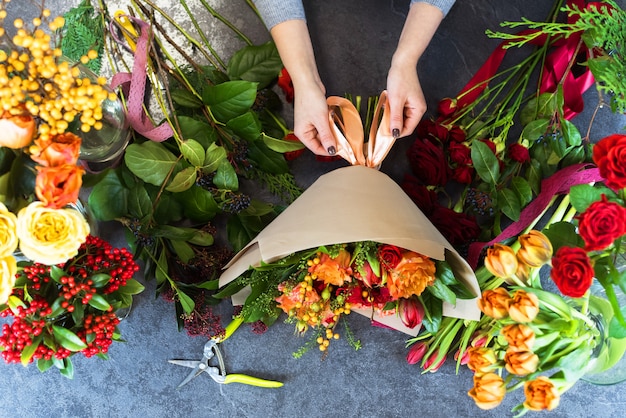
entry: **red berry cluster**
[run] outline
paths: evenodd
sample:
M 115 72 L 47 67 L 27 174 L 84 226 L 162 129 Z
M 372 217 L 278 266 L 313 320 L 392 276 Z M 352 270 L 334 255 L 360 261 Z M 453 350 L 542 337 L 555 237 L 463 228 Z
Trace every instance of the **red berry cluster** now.
M 80 338 L 87 343 L 87 347 L 81 351 L 88 358 L 101 353 L 107 353 L 110 345 L 112 344 L 114 334 L 116 327 L 120 322 L 119 318 L 112 311 L 101 315 L 91 314 L 87 315 L 84 320 L 84 329 L 76 333 Z

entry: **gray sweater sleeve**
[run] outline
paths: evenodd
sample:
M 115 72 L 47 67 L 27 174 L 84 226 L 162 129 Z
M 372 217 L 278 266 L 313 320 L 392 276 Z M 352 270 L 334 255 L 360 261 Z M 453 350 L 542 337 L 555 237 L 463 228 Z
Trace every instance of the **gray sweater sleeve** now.
M 258 10 L 264 22 L 268 29 L 284 21 L 297 19 L 302 20 L 306 19 L 304 10 L 302 0 L 254 0 L 254 3 Z M 456 0 L 411 0 L 411 4 L 419 2 L 425 2 L 441 9 L 445 17 Z

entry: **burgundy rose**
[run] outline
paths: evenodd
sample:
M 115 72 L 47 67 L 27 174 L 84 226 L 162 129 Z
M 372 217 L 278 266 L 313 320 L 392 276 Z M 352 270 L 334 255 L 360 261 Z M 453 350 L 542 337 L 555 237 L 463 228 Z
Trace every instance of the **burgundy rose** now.
M 568 247 L 564 246 L 558 250 L 552 259 L 552 269 L 550 275 L 552 279 L 561 292 L 566 296 L 573 297 L 582 297 L 591 286 L 594 275 L 593 267 L 590 259 L 585 250 L 578 247 Z
M 444 117 L 447 117 L 453 114 L 455 111 L 457 107 L 457 101 L 456 99 L 448 98 L 444 98 L 439 102 L 438 107 L 438 114 Z
M 593 148 L 593 160 L 598 167 L 601 175 L 606 179 L 606 185 L 615 190 L 619 190 L 626 187 L 626 135 L 614 134 L 600 140 Z
M 453 142 L 461 143 L 465 141 L 466 139 L 466 133 L 464 129 L 459 126 L 453 125 L 449 130 L 448 135 L 448 139 Z
M 425 138 L 433 139 L 437 139 L 442 142 L 446 142 L 448 135 L 448 129 L 437 121 L 433 121 L 428 119 L 423 119 L 418 125 L 416 129 L 416 134 L 418 138 L 427 139 Z
M 443 186 L 448 182 L 450 175 L 450 169 L 447 163 L 447 159 L 441 144 L 436 144 L 432 141 L 418 138 L 407 151 L 407 156 L 411 167 L 414 174 L 423 184 L 428 185 Z
M 579 232 L 585 243 L 585 250 L 590 251 L 601 250 L 609 246 L 617 239 L 626 233 L 626 209 L 622 206 L 613 202 L 609 202 L 605 195 L 602 195 L 602 200 L 593 203 L 578 217 L 579 223 Z
M 404 180 L 401 185 L 402 188 L 405 192 L 426 216 L 430 214 L 437 203 L 437 196 L 435 192 L 422 184 L 414 177 L 408 174 L 405 174 Z
M 460 143 L 455 142 L 451 142 L 448 146 L 448 154 L 451 161 L 457 164 L 468 165 L 472 163 L 471 156 L 471 149 L 467 145 Z
M 429 219 L 453 246 L 461 246 L 477 238 L 480 233 L 480 229 L 474 217 L 471 217 L 463 213 L 458 213 L 453 210 L 443 206 L 440 206 L 434 210 Z
M 465 165 L 467 166 L 460 166 L 455 168 L 452 173 L 452 178 L 456 181 L 462 184 L 469 184 L 472 182 L 474 171 L 473 167 Z
M 495 156 L 496 154 L 496 145 L 492 140 L 488 139 L 483 139 L 482 142 L 486 144 L 494 154 Z
M 522 145 L 517 143 L 512 143 L 508 148 L 508 152 L 509 156 L 512 160 L 522 164 L 530 161 L 530 157 L 528 148 L 527 148 Z
M 395 268 L 402 259 L 402 249 L 396 246 L 384 244 L 379 247 L 377 256 L 382 265 L 388 270 Z
M 278 86 L 281 88 L 285 95 L 285 98 L 288 103 L 292 103 L 294 98 L 294 88 L 292 80 L 289 74 L 285 68 L 283 68 L 280 73 L 278 77 Z

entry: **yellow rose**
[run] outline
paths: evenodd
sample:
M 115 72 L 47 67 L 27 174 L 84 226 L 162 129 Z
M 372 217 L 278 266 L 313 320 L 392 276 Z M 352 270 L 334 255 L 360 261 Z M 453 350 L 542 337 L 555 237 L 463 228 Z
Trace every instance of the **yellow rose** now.
M 7 207 L 0 201 L 0 257 L 3 258 L 9 256 L 16 250 L 18 243 L 18 239 L 16 233 L 16 216 L 6 208 Z
M 12 255 L 0 258 L 0 305 L 5 304 L 12 292 L 16 277 L 17 269 L 17 263 L 15 259 Z
M 20 241 L 20 249 L 27 258 L 43 264 L 50 265 L 62 263 L 76 255 L 80 246 L 86 239 L 89 233 L 89 226 L 84 216 L 74 209 L 68 208 L 58 209 L 46 208 L 42 202 L 36 201 L 19 211 L 17 218 L 17 234 Z

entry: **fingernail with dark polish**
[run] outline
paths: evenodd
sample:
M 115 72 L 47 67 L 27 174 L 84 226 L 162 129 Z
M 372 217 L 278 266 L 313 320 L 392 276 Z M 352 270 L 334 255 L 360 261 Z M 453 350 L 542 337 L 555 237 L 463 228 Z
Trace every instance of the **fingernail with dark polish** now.
M 399 129 L 395 128 L 392 131 L 392 135 L 394 139 L 395 139 L 399 138 L 400 134 L 400 133 Z
M 334 146 L 331 146 L 327 148 L 327 151 L 331 156 L 336 154 L 336 150 Z

